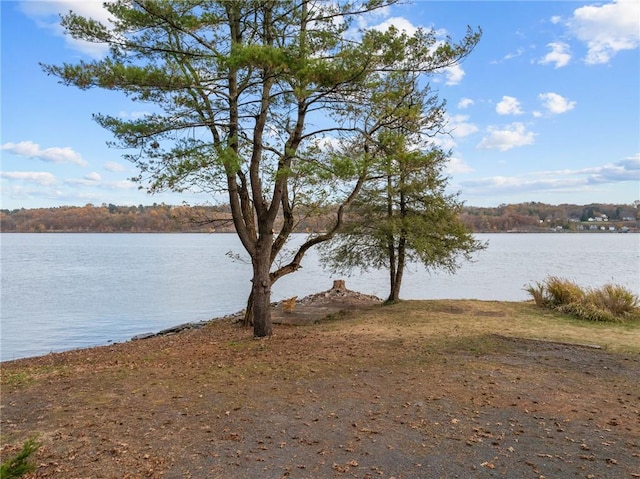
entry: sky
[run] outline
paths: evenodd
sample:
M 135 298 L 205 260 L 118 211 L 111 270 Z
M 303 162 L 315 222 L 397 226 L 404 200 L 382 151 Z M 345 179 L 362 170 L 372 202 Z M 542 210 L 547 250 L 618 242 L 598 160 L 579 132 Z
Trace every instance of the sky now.
M 468 25 L 483 30 L 481 42 L 464 62 L 430 77 L 431 87 L 446 104 L 450 135 L 438 139 L 439 145 L 452 152 L 447 171 L 450 192 L 458 192 L 467 206 L 492 206 L 533 201 L 552 204 L 631 203 L 640 199 L 640 0 L 599 1 L 448 1 L 420 1 L 399 5 L 363 19 L 362 26 L 385 29 L 392 24 L 411 33 L 419 26 L 435 30 L 439 38 L 462 39 Z M 196 193 L 165 193 L 150 195 L 128 179 L 138 174 L 133 165 L 122 158 L 123 151 L 106 146 L 114 138 L 91 119 L 94 112 L 131 118 L 150 110 L 148 105 L 132 103 L 120 93 L 93 89 L 85 91 L 59 84 L 57 78 L 46 75 L 38 64 L 62 64 L 103 58 L 106 53 L 103 47 L 79 42 L 63 34 L 58 15 L 70 10 L 105 22 L 108 18 L 99 1 L 88 0 L 0 1 L 1 37 L 0 183 L 2 209 L 113 204 L 121 205 L 180 204 L 205 204 L 215 199 Z

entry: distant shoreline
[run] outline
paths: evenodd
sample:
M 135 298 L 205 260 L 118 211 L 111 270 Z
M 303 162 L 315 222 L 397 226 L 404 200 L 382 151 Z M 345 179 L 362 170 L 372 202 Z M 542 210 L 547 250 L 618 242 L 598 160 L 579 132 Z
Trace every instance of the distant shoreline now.
M 4 231 L 0 229 L 0 233 L 5 234 L 32 234 L 36 235 L 41 234 L 129 234 L 133 235 L 142 234 L 173 234 L 177 235 L 184 234 L 235 234 L 235 231 L 150 231 L 73 231 L 63 230 L 41 231 Z M 633 228 L 626 231 L 595 231 L 585 230 L 581 231 L 569 230 L 553 230 L 527 231 L 473 231 L 474 234 L 614 234 L 618 233 L 625 234 L 629 233 L 634 234 L 640 233 L 640 229 Z M 291 234 L 311 234 L 307 232 L 295 232 Z
M 231 233 L 235 232 L 231 209 L 227 205 L 197 206 L 155 204 L 151 206 L 120 206 L 112 204 L 97 206 L 89 204 L 84 206 L 67 206 L 25 209 L 0 209 L 0 232 L 21 232 L 118 233 Z M 549 205 L 542 203 L 531 202 L 490 207 L 463 206 L 459 213 L 460 220 L 468 230 L 477 233 L 496 233 L 500 232 L 523 233 L 567 232 L 616 232 L 623 229 L 634 232 L 640 232 L 640 202 L 632 204 Z M 297 213 L 295 233 L 323 232 L 332 228 L 335 221 L 335 207 L 330 204 L 320 211 L 308 211 L 302 208 Z M 282 218 L 278 218 L 275 227 L 276 231 L 282 223 Z

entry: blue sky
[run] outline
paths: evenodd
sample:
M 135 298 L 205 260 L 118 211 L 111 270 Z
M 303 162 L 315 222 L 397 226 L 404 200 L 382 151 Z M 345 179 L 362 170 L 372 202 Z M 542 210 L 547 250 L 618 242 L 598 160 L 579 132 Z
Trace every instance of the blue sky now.
M 419 26 L 435 29 L 439 34 L 461 39 L 467 25 L 483 28 L 483 37 L 476 49 L 463 63 L 431 78 L 432 87 L 447 104 L 451 136 L 440 139 L 441 145 L 453 152 L 448 171 L 452 191 L 459 191 L 467 205 L 484 206 L 531 201 L 551 203 L 631 203 L 640 198 L 640 6 L 638 0 L 608 2 L 572 1 L 420 1 L 402 5 L 366 19 L 367 26 L 383 28 L 390 23 L 409 31 Z M 53 64 L 100 58 L 105 50 L 63 37 L 57 16 L 70 10 L 102 20 L 107 20 L 100 1 L 1 1 L 1 207 L 6 209 L 93 204 L 207 203 L 213 198 L 201 195 L 165 193 L 149 196 L 128 180 L 137 171 L 121 157 L 122 152 L 105 146 L 112 137 L 91 120 L 92 112 L 132 117 L 151 109 L 148 105 L 134 104 L 118 93 L 95 90 L 83 91 L 64 86 L 42 72 L 38 62 Z

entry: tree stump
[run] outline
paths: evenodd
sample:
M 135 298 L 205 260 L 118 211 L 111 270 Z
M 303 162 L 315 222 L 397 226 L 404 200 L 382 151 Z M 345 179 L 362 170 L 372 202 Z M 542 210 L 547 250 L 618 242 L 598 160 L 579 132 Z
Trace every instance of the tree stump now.
M 340 279 L 342 280 L 334 280 L 333 285 L 331 291 L 337 293 L 345 293 L 347 290 L 345 283 L 345 280 Z
M 282 300 L 282 309 L 283 313 L 290 313 L 288 314 L 294 313 L 295 309 L 296 302 L 297 296 L 288 299 Z

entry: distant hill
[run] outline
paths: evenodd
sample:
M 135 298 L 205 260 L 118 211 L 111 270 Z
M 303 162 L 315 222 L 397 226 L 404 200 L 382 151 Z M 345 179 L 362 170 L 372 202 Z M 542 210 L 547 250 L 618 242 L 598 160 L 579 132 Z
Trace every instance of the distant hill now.
M 5 232 L 234 232 L 229 206 L 174 206 L 162 204 L 131 206 L 119 206 L 111 204 L 98 206 L 89 204 L 82 207 L 72 207 L 66 206 L 51 208 L 0 210 L 0 231 Z M 550 230 L 589 231 L 627 228 L 637 232 L 640 225 L 640 209 L 634 205 L 608 204 L 575 205 L 571 204 L 553 205 L 535 202 L 488 207 L 465 207 L 460 217 L 473 232 L 537 232 Z M 296 232 L 323 231 L 331 219 L 331 209 L 320 212 L 312 211 L 303 212 L 297 219 Z

